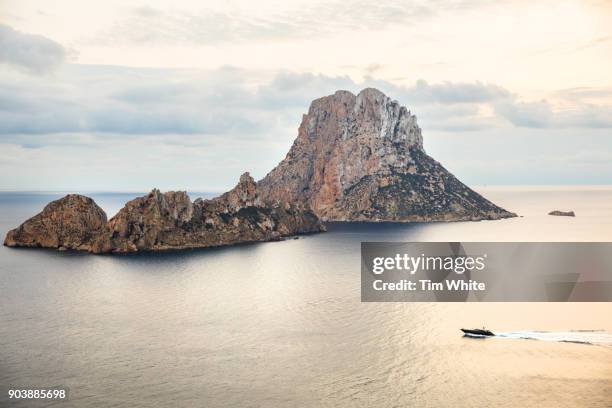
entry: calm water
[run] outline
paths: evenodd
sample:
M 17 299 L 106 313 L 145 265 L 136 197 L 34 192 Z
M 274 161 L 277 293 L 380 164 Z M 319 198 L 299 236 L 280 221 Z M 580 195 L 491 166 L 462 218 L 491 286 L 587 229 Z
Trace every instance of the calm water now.
M 431 407 L 612 407 L 612 304 L 530 304 L 526 303 L 456 304 L 360 304 L 360 241 L 454 241 L 612 241 L 612 188 L 564 188 L 543 189 L 481 188 L 489 199 L 525 217 L 492 222 L 389 225 L 332 225 L 328 233 L 280 242 L 185 252 L 128 256 L 95 256 L 39 250 L 0 249 L 0 385 L 70 386 L 71 401 L 54 405 L 61 407 L 157 406 L 256 407 L 318 407 L 322 406 Z M 0 230 L 2 234 L 42 208 L 45 203 L 59 194 L 0 194 Z M 484 325 L 505 336 L 483 340 L 461 338 L 459 327 Z M 91 194 L 110 215 L 134 194 Z M 576 210 L 577 218 L 546 216 L 552 209 Z M 594 344 L 565 343 L 558 340 L 588 341 Z

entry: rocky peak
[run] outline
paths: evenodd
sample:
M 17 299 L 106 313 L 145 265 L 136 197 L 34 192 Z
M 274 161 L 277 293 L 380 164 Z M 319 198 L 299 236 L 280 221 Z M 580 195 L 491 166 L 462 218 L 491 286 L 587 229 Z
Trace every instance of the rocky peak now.
M 422 150 L 422 136 L 414 115 L 378 90 L 369 87 L 356 95 L 346 91 L 339 91 L 331 95 L 313 101 L 299 128 L 298 136 L 286 158 L 259 183 L 263 199 L 290 202 L 304 202 L 312 205 L 314 210 L 325 217 L 332 206 L 337 206 L 345 191 L 367 175 L 378 174 L 385 175 L 415 167 L 410 150 Z
M 404 144 L 406 148 L 423 148 L 421 130 L 418 126 L 416 116 L 380 91 L 374 88 L 367 88 L 355 95 L 348 91 L 338 91 L 332 95 L 320 98 L 312 102 L 308 114 L 303 117 L 302 125 L 306 124 L 306 130 L 305 135 L 307 140 L 313 140 L 313 136 L 326 131 L 341 130 L 339 136 L 343 141 L 348 138 L 366 134 L 380 145 L 386 142 Z
M 157 189 L 153 189 L 146 197 L 137 199 L 139 204 L 146 207 L 151 211 L 156 211 L 164 215 L 168 215 L 172 218 L 179 221 L 186 222 L 192 218 L 193 214 L 193 205 L 186 191 L 170 191 L 162 193 Z
M 344 90 L 313 101 L 298 130 L 298 136 L 284 160 L 257 184 L 262 200 L 309 204 L 315 213 L 325 220 L 389 220 L 398 221 L 496 218 L 500 214 L 510 214 L 490 203 L 458 181 L 439 164 L 424 152 L 422 135 L 415 116 L 409 110 L 376 89 L 368 88 L 355 95 Z
M 232 211 L 236 211 L 242 208 L 252 206 L 259 206 L 261 203 L 258 197 L 257 189 L 257 185 L 254 179 L 251 177 L 249 172 L 246 172 L 241 175 L 238 183 L 234 188 L 214 200 L 225 205 Z

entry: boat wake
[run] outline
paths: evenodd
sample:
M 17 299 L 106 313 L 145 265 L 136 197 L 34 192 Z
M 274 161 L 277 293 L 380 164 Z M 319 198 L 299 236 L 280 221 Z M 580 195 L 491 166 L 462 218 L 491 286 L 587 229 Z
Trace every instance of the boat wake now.
M 545 341 L 562 342 L 585 344 L 597 344 L 612 345 L 612 334 L 606 332 L 602 330 L 578 330 L 574 331 L 558 332 L 534 331 L 520 331 L 514 332 L 496 333 L 496 337 L 500 338 L 521 339 L 541 340 Z

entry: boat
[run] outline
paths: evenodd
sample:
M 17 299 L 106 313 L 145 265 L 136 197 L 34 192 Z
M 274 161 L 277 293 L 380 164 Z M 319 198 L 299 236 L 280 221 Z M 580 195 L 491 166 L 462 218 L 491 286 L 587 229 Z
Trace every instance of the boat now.
M 478 329 L 463 329 L 462 327 L 461 331 L 467 336 L 482 337 L 486 337 L 495 336 L 495 334 L 489 330 L 485 329 L 486 328 Z

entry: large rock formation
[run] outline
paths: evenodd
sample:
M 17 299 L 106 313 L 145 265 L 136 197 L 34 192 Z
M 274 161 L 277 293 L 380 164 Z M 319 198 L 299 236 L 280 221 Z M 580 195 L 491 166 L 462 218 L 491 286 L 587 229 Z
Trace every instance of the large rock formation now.
M 245 242 L 274 240 L 287 235 L 324 231 L 319 219 L 338 221 L 445 221 L 498 219 L 516 215 L 493 204 L 463 184 L 424 152 L 421 132 L 414 115 L 376 89 L 365 89 L 356 96 L 346 91 L 341 91 L 313 102 L 299 129 L 299 134 L 285 159 L 258 184 L 245 172 L 235 188 L 215 199 L 191 201 L 185 192 L 161 192 L 157 190 L 129 202 L 108 223 L 104 213 L 90 198 L 72 194 L 49 204 L 42 212 L 7 234 L 4 245 L 87 250 L 98 253 L 209 247 Z
M 236 243 L 275 240 L 285 236 L 323 231 L 324 227 L 314 213 L 302 206 L 285 204 L 274 206 L 263 206 L 257 195 L 256 185 L 250 174 L 244 173 L 235 188 L 219 197 L 209 200 L 197 199 L 193 204 L 185 192 L 162 192 L 154 190 L 146 196 L 135 199 L 127 203 L 108 223 L 104 231 L 95 240 L 90 251 L 95 253 L 118 252 L 132 252 L 144 250 L 159 250 L 193 248 L 227 245 Z
M 68 249 L 88 250 L 91 240 L 102 231 L 107 221 L 106 213 L 90 198 L 74 194 L 70 194 L 61 199 L 49 203 L 42 212 L 27 220 L 17 228 L 8 232 L 4 242 L 6 246 L 36 247 Z
M 424 151 L 421 132 L 414 115 L 376 89 L 365 89 L 356 96 L 345 90 L 313 101 L 299 128 L 298 136 L 285 159 L 262 180 L 257 183 L 262 199 L 271 202 L 281 201 L 307 203 L 322 220 L 341 221 L 447 221 L 496 219 L 516 216 L 490 202 L 463 184 Z
M 105 213 L 89 198 L 76 195 L 69 195 L 46 206 L 43 211 L 7 234 L 4 244 L 8 246 L 43 247 L 65 249 L 86 250 L 95 253 L 112 253 L 210 247 L 246 242 L 277 240 L 285 236 L 324 231 L 324 227 L 312 211 L 300 205 L 279 204 L 267 206 L 258 198 L 255 181 L 245 172 L 235 188 L 217 198 L 206 200 L 199 199 L 192 203 L 186 192 L 170 192 L 162 193 L 156 189 L 147 195 L 130 201 L 112 218 L 107 222 Z

